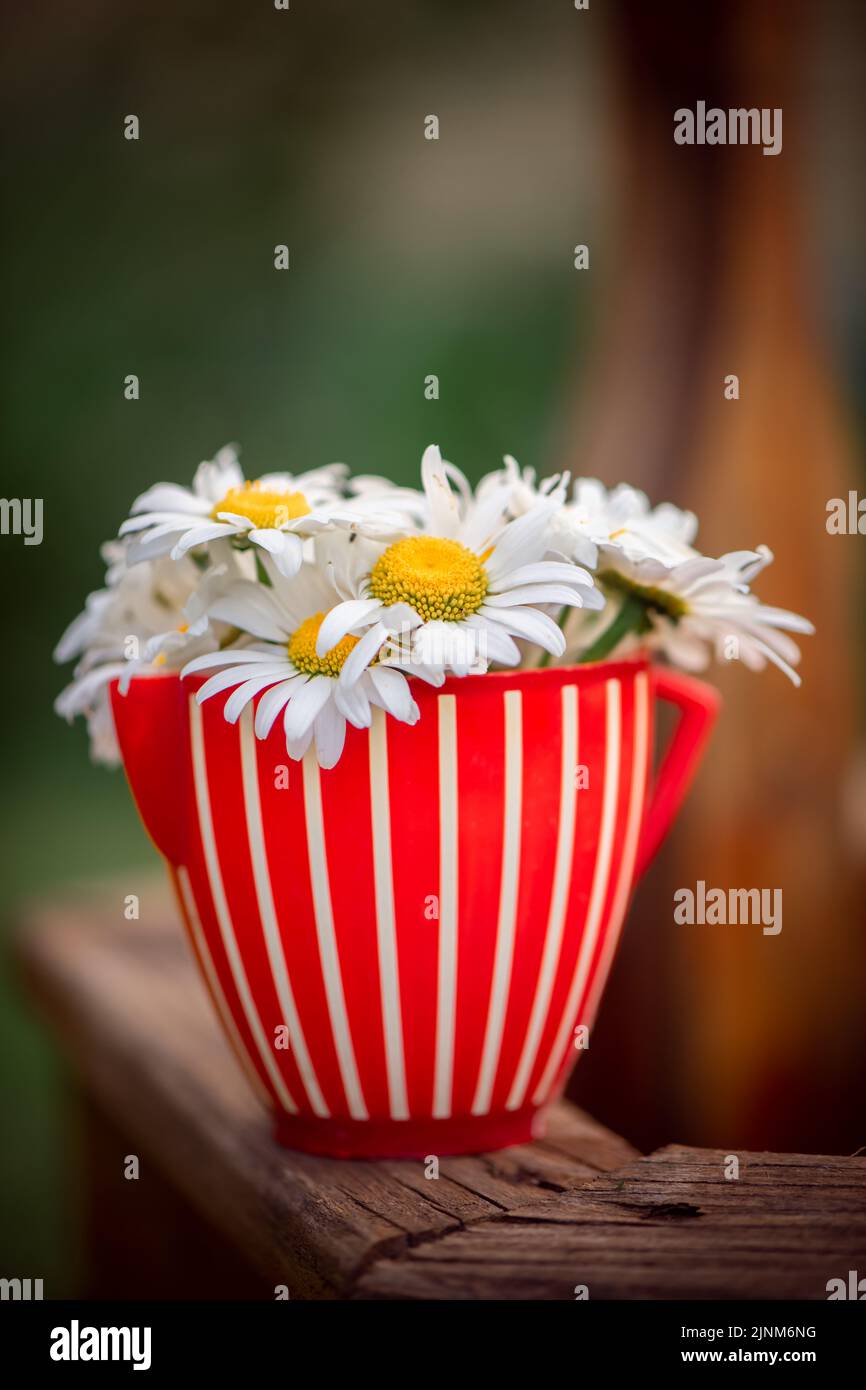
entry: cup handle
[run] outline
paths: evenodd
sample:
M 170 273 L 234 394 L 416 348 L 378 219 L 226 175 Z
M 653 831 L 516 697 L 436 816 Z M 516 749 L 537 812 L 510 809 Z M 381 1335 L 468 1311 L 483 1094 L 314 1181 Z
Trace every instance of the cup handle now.
M 653 859 L 687 793 L 720 708 L 721 698 L 716 689 L 702 681 L 666 667 L 654 667 L 650 669 L 654 697 L 673 703 L 680 710 L 680 718 L 659 766 L 650 791 L 637 855 L 635 877 L 641 876 Z

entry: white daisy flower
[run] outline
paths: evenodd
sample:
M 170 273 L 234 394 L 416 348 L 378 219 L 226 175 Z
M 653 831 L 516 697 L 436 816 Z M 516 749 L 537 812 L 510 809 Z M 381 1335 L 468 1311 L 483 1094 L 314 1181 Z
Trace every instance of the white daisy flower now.
M 272 587 L 249 581 L 237 581 L 209 605 L 209 618 L 226 621 L 254 640 L 241 649 L 225 650 L 193 659 L 183 668 L 182 677 L 205 671 L 215 671 L 196 694 L 198 703 L 230 689 L 224 709 L 226 719 L 234 723 L 249 702 L 260 694 L 254 725 L 257 737 L 265 739 L 281 714 L 288 756 L 299 761 L 314 740 L 319 764 L 327 770 L 335 765 L 343 751 L 347 721 L 359 728 L 370 727 L 372 706 L 378 706 L 402 722 L 412 725 L 421 717 L 403 670 L 438 686 L 444 679 L 442 672 L 413 663 L 399 671 L 373 657 L 350 690 L 342 687 L 339 677 L 359 639 L 347 633 L 323 655 L 317 653 L 317 639 L 323 620 L 340 597 L 323 571 L 307 563 L 290 582 L 271 567 Z
M 492 491 L 506 486 L 509 491 L 509 517 L 516 517 L 530 510 L 543 498 L 554 498 L 564 503 L 570 476 L 568 472 L 546 476 L 539 481 L 535 469 L 529 466 L 521 467 L 512 455 L 504 455 L 502 468 L 492 472 L 481 479 L 476 489 L 476 496 L 481 499 L 489 495 Z
M 377 475 L 358 475 L 348 479 L 347 488 L 350 495 L 348 504 L 352 511 L 369 518 L 385 513 L 388 519 L 393 519 L 397 527 L 401 523 L 405 527 L 407 519 L 410 523 L 421 524 L 426 516 L 427 504 L 425 494 L 419 489 L 395 484 L 388 479 Z
M 766 545 L 754 551 L 733 551 L 716 559 L 699 556 L 671 564 L 653 558 L 630 561 L 620 556 L 616 569 L 599 570 L 599 582 L 613 598 L 609 609 L 611 620 L 590 650 L 584 646 L 580 659 L 598 659 L 610 651 L 613 637 L 618 653 L 636 644 L 663 652 L 675 665 L 690 671 L 704 670 L 713 654 L 719 659 L 740 658 L 749 669 L 762 670 L 771 661 L 798 686 L 802 682 L 794 667 L 800 660 L 800 650 L 788 633 L 812 634 L 815 628 L 808 620 L 789 611 L 765 605 L 748 589 L 753 578 L 774 559 Z
M 348 687 L 387 642 L 396 642 L 423 663 L 446 667 L 458 674 L 485 667 L 487 661 L 516 666 L 521 656 L 514 638 L 532 641 L 557 657 L 566 649 L 562 632 L 545 608 L 602 607 L 603 601 L 587 571 L 571 563 L 547 559 L 552 520 L 560 504 L 557 498 L 542 497 L 533 508 L 511 522 L 506 519 L 511 490 L 509 483 L 486 488 L 482 499 L 456 495 L 449 482 L 455 471 L 444 465 L 437 447 L 429 447 L 422 458 L 422 477 L 428 512 L 427 525 L 384 546 L 361 538 L 355 552 L 342 551 L 347 562 L 341 573 L 334 563 L 334 581 L 345 599 L 327 615 L 318 635 L 317 651 L 322 657 L 348 634 L 364 633 L 342 667 L 341 684 Z M 328 551 L 340 550 L 339 538 L 326 538 Z
M 360 475 L 349 479 L 347 485 L 350 495 L 343 508 L 336 508 L 332 519 L 342 528 L 376 539 L 396 539 L 410 531 L 429 531 L 431 527 L 430 503 L 427 493 L 420 489 L 398 485 L 379 475 Z M 442 469 L 457 491 L 461 508 L 465 510 L 473 504 L 472 489 L 464 474 L 450 462 L 441 460 Z
M 581 478 L 575 481 L 571 496 L 557 516 L 555 530 L 559 541 L 575 559 L 593 569 L 616 567 L 621 556 L 627 562 L 652 558 L 673 564 L 698 554 L 692 546 L 699 526 L 695 515 L 666 502 L 652 507 L 645 493 L 626 484 L 621 484 L 609 490 L 597 479 Z
M 570 474 L 566 472 L 537 480 L 534 468 L 520 468 L 513 456 L 505 456 L 503 469 L 487 475 L 479 484 L 477 496 L 484 496 L 490 488 L 507 483 L 511 489 L 510 515 L 519 516 L 530 510 L 546 496 L 563 502 L 552 523 L 551 543 L 553 548 L 593 570 L 603 562 L 608 568 L 615 565 L 620 554 L 629 561 L 651 557 L 675 562 L 699 554 L 692 546 L 698 527 L 696 515 L 667 503 L 652 507 L 645 493 L 624 483 L 608 490 L 598 479 L 582 478 L 575 480 L 569 496 Z
M 251 482 L 244 479 L 233 446 L 222 449 L 213 460 L 199 465 L 190 489 L 171 483 L 159 483 L 137 498 L 119 534 L 131 538 L 130 564 L 169 553 L 176 560 L 194 548 L 227 538 L 235 545 L 255 547 L 272 556 L 279 570 L 288 577 L 297 572 L 303 559 L 304 539 L 330 526 L 329 509 L 339 501 L 345 465 L 335 464 L 294 476 L 287 473 L 269 473 Z
M 55 700 L 55 711 L 70 722 L 77 714 L 86 717 L 93 760 L 116 765 L 120 761 L 111 714 L 108 686 L 117 678 L 125 691 L 134 676 L 155 674 L 160 671 L 177 669 L 192 656 L 216 648 L 224 632 L 205 623 L 194 633 L 189 632 L 183 609 L 202 577 L 190 559 L 177 563 L 164 557 L 129 568 L 125 562 L 125 546 L 115 541 L 102 549 L 108 566 L 108 587 L 89 595 L 84 611 L 68 626 L 53 655 L 60 664 L 78 657 L 73 680 Z

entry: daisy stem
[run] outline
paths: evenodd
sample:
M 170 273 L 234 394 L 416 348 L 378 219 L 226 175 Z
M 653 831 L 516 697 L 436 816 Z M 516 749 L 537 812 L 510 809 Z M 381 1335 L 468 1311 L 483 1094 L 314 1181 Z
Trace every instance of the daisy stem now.
M 255 558 L 256 572 L 257 578 L 262 584 L 268 587 L 272 587 L 271 579 L 263 562 L 259 553 L 256 551 Z
M 612 652 L 623 638 L 631 633 L 643 631 L 646 626 L 646 605 L 637 597 L 630 595 L 625 600 L 615 618 L 595 642 L 577 658 L 578 665 L 601 660 Z

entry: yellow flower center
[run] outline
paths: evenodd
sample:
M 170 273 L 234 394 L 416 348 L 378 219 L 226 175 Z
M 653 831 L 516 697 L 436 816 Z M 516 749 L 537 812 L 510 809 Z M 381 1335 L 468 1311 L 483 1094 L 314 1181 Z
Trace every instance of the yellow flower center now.
M 408 604 L 425 620 L 459 621 L 478 611 L 488 590 L 489 581 L 481 560 L 467 548 L 455 540 L 425 536 L 404 538 L 390 545 L 373 567 L 370 578 L 370 594 L 386 605 L 402 602 Z
M 302 622 L 289 639 L 287 648 L 289 658 L 298 670 L 311 676 L 325 675 L 336 679 L 349 655 L 360 639 L 348 634 L 321 658 L 316 654 L 316 641 L 325 613 L 319 612 Z
M 304 495 L 300 492 L 279 492 L 266 489 L 258 482 L 247 481 L 241 488 L 231 488 L 212 509 L 211 516 L 215 520 L 220 512 L 230 512 L 248 518 L 256 528 L 263 529 L 278 528 L 287 522 L 309 514 L 311 509 Z

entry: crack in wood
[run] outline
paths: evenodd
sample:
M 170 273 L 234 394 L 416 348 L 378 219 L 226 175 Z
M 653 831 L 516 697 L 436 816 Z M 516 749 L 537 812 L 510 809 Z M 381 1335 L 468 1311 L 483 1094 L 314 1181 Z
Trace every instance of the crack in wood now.
M 676 1202 L 674 1203 L 664 1203 L 647 1207 L 639 1207 L 633 1208 L 643 1219 L 656 1220 L 674 1220 L 697 1217 L 703 1215 L 702 1209 L 692 1204 L 684 1202 Z

